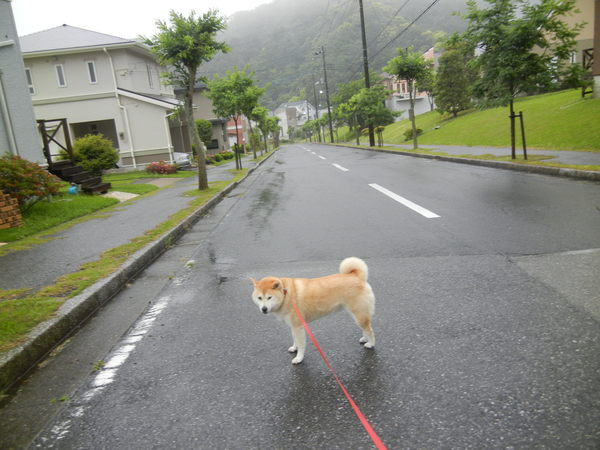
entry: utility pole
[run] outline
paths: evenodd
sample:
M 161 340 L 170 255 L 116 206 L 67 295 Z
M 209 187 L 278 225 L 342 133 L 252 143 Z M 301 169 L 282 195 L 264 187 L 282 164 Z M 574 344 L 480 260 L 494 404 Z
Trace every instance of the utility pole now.
M 313 78 L 313 90 L 315 105 L 315 118 L 317 125 L 318 137 L 318 141 L 321 142 L 321 128 L 318 122 L 319 118 L 318 112 L 319 106 L 319 105 L 316 92 L 314 77 Z
M 315 53 L 316 55 L 321 54 L 322 56 L 324 75 L 325 90 L 326 96 L 327 105 L 328 113 L 328 117 L 330 136 L 331 143 L 334 143 L 333 129 L 331 111 L 328 86 L 326 66 L 325 57 L 325 53 L 324 46 L 321 46 L 320 51 Z
M 370 89 L 370 82 L 368 62 L 366 34 L 365 27 L 363 7 L 363 1 L 359 0 L 359 6 L 361 26 L 363 57 L 364 74 L 365 82 L 365 87 Z M 373 124 L 369 123 L 368 127 L 369 131 L 369 143 L 371 147 L 375 147 L 375 140 Z

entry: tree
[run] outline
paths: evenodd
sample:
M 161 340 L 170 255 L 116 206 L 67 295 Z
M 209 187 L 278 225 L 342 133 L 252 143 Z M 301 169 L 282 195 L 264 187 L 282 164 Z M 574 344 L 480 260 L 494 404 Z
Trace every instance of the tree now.
M 472 86 L 477 78 L 477 74 L 471 67 L 471 62 L 473 58 L 473 52 L 458 35 L 454 35 L 446 42 L 444 51 L 438 61 L 438 70 L 434 87 L 437 108 L 440 113 L 450 113 L 457 118 L 458 112 L 471 108 Z
M 194 90 L 194 86 L 199 79 L 198 74 L 199 67 L 204 63 L 210 60 L 219 52 L 227 52 L 230 48 L 223 42 L 218 42 L 215 38 L 217 33 L 225 29 L 226 25 L 225 18 L 218 15 L 218 10 L 210 10 L 197 18 L 194 11 L 187 17 L 174 11 L 170 11 L 170 25 L 160 20 L 156 22 L 159 32 L 151 38 L 145 40 L 161 65 L 172 68 L 172 72 L 165 75 L 169 82 L 185 88 L 184 111 L 191 141 L 194 145 L 198 162 L 198 186 L 200 190 L 208 189 L 208 182 L 205 161 L 205 150 L 203 146 L 193 119 L 192 101 Z
M 426 61 L 422 54 L 402 49 L 398 49 L 398 56 L 390 60 L 384 70 L 385 71 L 396 76 L 401 80 L 406 80 L 408 85 L 409 99 L 410 108 L 409 109 L 409 119 L 411 120 L 412 128 L 413 148 L 416 149 L 418 148 L 416 123 L 414 111 L 415 97 L 415 83 L 422 82 L 428 74 L 430 63 Z
M 385 100 L 389 94 L 383 86 L 378 84 L 369 88 L 362 88 L 345 103 L 339 105 L 336 111 L 336 115 L 345 119 L 350 127 L 354 127 L 358 145 L 361 130 L 370 126 L 375 127 L 382 125 L 386 125 L 393 122 L 396 115 L 385 106 Z
M 200 139 L 206 146 L 212 141 L 213 129 L 212 123 L 205 119 L 196 119 L 195 122 Z
M 253 110 L 251 115 L 251 119 L 256 121 L 259 129 L 262 135 L 264 144 L 265 151 L 268 151 L 267 138 L 269 133 L 268 118 L 268 109 L 264 107 L 260 106 L 256 106 Z M 261 155 L 263 154 L 261 148 Z
M 416 83 L 416 91 L 425 92 L 427 95 L 430 108 L 430 111 L 433 111 L 434 107 L 434 95 L 435 97 L 434 89 L 437 75 L 433 68 L 429 66 L 423 78 Z
M 254 86 L 253 73 L 246 73 L 246 68 L 240 71 L 236 68 L 232 71 L 227 71 L 225 76 L 221 77 L 217 74 L 208 84 L 209 89 L 207 96 L 212 100 L 214 112 L 219 116 L 226 117 L 231 117 L 235 124 L 238 150 L 240 147 L 238 125 L 242 115 L 251 115 L 253 110 L 258 104 L 258 100 L 265 89 Z M 236 167 L 238 170 L 242 169 L 241 157 L 236 150 Z
M 474 86 L 474 95 L 486 104 L 510 106 L 512 158 L 515 159 L 515 118 L 513 100 L 520 93 L 538 92 L 546 90 L 563 77 L 564 73 L 570 70 L 568 61 L 575 44 L 575 39 L 581 28 L 581 24 L 571 27 L 562 21 L 563 17 L 571 13 L 575 6 L 575 0 L 544 0 L 531 4 L 525 0 L 487 0 L 489 8 L 480 10 L 474 0 L 469 0 L 466 18 L 470 21 L 463 36 L 480 54 L 474 61 L 480 76 Z

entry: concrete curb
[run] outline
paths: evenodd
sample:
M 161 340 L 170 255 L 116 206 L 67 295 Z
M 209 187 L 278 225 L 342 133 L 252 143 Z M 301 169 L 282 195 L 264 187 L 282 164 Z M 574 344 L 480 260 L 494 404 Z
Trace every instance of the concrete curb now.
M 500 161 L 481 160 L 437 155 L 421 154 L 383 149 L 368 148 L 349 145 L 344 147 L 358 149 L 368 151 L 431 159 L 449 162 L 475 165 L 496 168 L 555 176 L 559 176 L 590 181 L 600 181 L 600 172 L 580 170 L 576 169 L 529 165 Z
M 79 294 L 65 301 L 53 318 L 38 325 L 29 334 L 24 342 L 0 357 L 0 393 L 8 391 L 23 378 L 51 351 L 87 321 L 99 308 L 112 299 L 125 285 L 128 281 L 149 265 L 196 222 L 216 205 L 230 192 L 247 178 L 276 152 L 273 152 L 255 166 L 241 179 L 232 183 L 158 239 L 141 249 L 133 255 L 114 273 L 90 286 Z

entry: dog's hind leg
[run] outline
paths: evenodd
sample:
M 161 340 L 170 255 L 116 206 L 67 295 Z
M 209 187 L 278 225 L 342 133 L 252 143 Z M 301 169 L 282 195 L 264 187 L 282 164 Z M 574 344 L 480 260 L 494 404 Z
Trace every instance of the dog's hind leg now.
M 362 330 L 363 334 L 359 341 L 366 348 L 373 348 L 375 345 L 375 337 L 374 332 L 372 328 L 372 308 L 363 306 L 359 307 L 347 307 L 347 309 L 351 314 L 355 320 L 357 324 Z
M 292 359 L 292 364 L 297 364 L 301 363 L 304 357 L 305 350 L 306 346 L 306 334 L 304 329 L 302 325 L 297 326 L 292 326 L 292 333 L 294 342 L 293 346 L 287 351 L 293 352 L 297 352 L 297 356 Z

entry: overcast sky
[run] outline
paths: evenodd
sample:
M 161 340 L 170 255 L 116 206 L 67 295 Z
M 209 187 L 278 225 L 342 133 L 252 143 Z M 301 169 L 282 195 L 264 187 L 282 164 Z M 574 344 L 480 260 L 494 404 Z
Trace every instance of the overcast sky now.
M 109 0 L 92 1 L 86 0 L 12 0 L 12 7 L 18 34 L 22 36 L 66 24 L 124 38 L 134 38 L 140 35 L 149 37 L 156 33 L 155 21 L 159 19 L 164 21 L 168 20 L 170 10 L 187 15 L 193 10 L 200 14 L 210 9 L 218 9 L 221 15 L 228 16 L 238 11 L 253 9 L 260 4 L 269 3 L 273 0 Z

